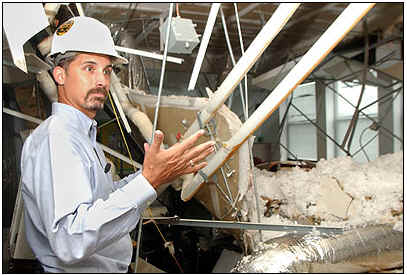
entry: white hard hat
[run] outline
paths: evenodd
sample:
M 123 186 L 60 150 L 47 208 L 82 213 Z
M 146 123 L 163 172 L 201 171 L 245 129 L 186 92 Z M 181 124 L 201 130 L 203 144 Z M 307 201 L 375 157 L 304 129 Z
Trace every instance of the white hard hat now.
M 127 58 L 122 57 L 116 52 L 113 40 L 109 28 L 99 21 L 93 18 L 81 16 L 71 18 L 59 26 L 54 35 L 52 41 L 51 51 L 48 56 L 50 57 L 56 54 L 60 53 L 64 54 L 68 51 L 73 51 L 95 53 L 108 55 L 114 57 L 112 61 L 115 64 L 127 64 L 128 62 Z

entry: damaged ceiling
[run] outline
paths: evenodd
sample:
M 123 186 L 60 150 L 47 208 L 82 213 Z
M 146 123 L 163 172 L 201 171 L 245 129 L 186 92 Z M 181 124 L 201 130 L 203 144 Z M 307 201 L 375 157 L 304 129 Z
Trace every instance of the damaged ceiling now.
M 302 3 L 290 20 L 266 50 L 262 57 L 249 73 L 254 77 L 273 69 L 286 62 L 304 54 L 349 4 L 348 3 Z M 160 23 L 168 15 L 169 3 L 82 3 L 83 9 L 86 15 L 97 18 L 110 26 L 112 32 L 119 41 L 123 32 L 131 36 L 134 42 L 133 48 L 156 52 L 160 52 Z M 238 17 L 237 19 L 234 3 L 222 3 L 221 7 L 224 14 L 232 47 L 237 61 L 241 53 L 237 21 L 240 23 L 244 47 L 247 48 L 279 5 L 279 3 L 247 3 L 237 3 Z M 403 29 L 403 3 L 377 3 L 364 19 L 367 25 L 371 45 L 384 37 L 402 39 Z M 228 51 L 221 19 L 221 12 L 219 12 L 211 35 L 202 71 L 219 74 L 225 69 Z M 196 26 L 196 31 L 199 35 L 203 35 L 212 3 L 182 3 L 175 4 L 174 16 L 191 19 Z M 364 44 L 363 20 L 343 39 L 334 51 L 350 51 L 363 48 Z M 168 70 L 191 72 L 199 47 L 196 47 L 191 55 L 181 54 L 171 54 L 185 59 L 185 63 L 181 65 L 170 64 Z

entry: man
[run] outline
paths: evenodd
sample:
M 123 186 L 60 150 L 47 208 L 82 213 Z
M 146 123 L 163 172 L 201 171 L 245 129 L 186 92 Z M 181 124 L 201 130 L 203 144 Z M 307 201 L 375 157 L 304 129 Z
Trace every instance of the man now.
M 58 86 L 58 103 L 53 103 L 51 116 L 35 129 L 25 142 L 22 154 L 22 192 L 25 208 L 24 212 L 27 240 L 45 272 L 92 273 L 108 273 L 127 272 L 133 250 L 129 232 L 135 228 L 143 211 L 157 197 L 156 190 L 160 185 L 169 182 L 183 174 L 194 173 L 208 165 L 203 161 L 214 149 L 214 142 L 207 142 L 197 146 L 193 146 L 204 131 L 200 131 L 183 142 L 165 150 L 160 148 L 164 137 L 162 132 L 156 131 L 152 145 L 145 144 L 145 157 L 142 171 L 131 175 L 118 182 L 113 182 L 110 172 L 105 170 L 106 160 L 96 141 L 96 122 L 94 118 L 98 110 L 102 109 L 109 89 L 112 64 L 128 62 L 116 53 L 109 29 L 99 21 L 86 17 L 75 17 L 60 26 L 54 35 L 50 55 L 54 62 L 53 76 Z

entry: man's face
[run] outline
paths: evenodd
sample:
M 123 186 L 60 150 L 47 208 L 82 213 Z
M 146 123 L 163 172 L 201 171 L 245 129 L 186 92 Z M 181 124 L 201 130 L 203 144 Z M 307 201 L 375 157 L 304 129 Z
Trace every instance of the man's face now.
M 78 55 L 69 65 L 66 70 L 61 67 L 56 67 L 54 70 L 54 77 L 61 86 L 58 92 L 59 102 L 68 104 L 78 109 L 93 119 L 99 109 L 103 109 L 104 103 L 105 102 L 110 85 L 110 77 L 112 70 L 112 66 L 110 58 L 108 56 L 88 53 L 84 53 Z

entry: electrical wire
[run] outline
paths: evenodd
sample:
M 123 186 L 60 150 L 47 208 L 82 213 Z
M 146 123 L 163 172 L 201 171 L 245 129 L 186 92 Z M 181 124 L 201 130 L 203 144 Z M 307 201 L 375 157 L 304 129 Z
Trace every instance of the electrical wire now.
M 166 244 L 168 243 L 158 226 L 155 220 L 154 219 L 150 220 L 152 221 L 159 233 L 164 242 L 164 244 Z M 181 272 L 184 273 L 184 272 L 181 266 L 173 253 L 170 252 L 170 254 L 176 263 Z M 150 212 L 150 216 L 153 217 L 153 212 L 152 214 L 151 208 L 148 208 L 149 212 Z M 175 251 L 174 252 L 175 254 Z
M 136 171 L 136 166 L 134 164 L 134 160 L 133 162 L 132 156 L 129 149 L 125 136 L 120 123 L 119 124 L 119 119 L 117 114 L 116 109 L 113 103 L 113 101 L 111 97 L 111 93 L 112 92 L 108 91 L 108 94 L 111 105 L 115 115 L 116 119 L 118 125 L 123 139 L 127 150 L 127 152 L 133 166 L 134 171 Z

